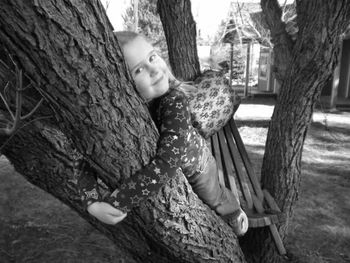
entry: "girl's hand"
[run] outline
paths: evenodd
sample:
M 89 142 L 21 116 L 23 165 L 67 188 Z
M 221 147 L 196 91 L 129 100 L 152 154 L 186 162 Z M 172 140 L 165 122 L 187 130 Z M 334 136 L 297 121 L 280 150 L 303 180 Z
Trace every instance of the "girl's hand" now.
M 109 204 L 105 202 L 94 202 L 87 207 L 87 211 L 93 216 L 97 218 L 100 221 L 106 224 L 114 225 L 118 223 L 124 219 L 127 215 L 127 213 L 124 213 L 120 210 L 115 208 Z

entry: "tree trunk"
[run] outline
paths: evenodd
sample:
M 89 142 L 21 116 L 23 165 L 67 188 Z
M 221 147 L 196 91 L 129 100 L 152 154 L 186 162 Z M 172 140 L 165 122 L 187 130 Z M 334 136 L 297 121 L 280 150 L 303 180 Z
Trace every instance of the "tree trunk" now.
M 262 7 L 271 30 L 274 44 L 274 51 L 277 58 L 277 70 L 281 85 L 280 93 L 278 97 L 268 132 L 262 171 L 262 181 L 263 187 L 268 189 L 276 200 L 279 206 L 289 219 L 292 215 L 294 205 L 297 199 L 301 173 L 301 162 L 303 145 L 311 119 L 314 107 L 320 95 L 322 88 L 329 79 L 337 63 L 337 52 L 339 52 L 340 36 L 344 31 L 350 18 L 350 5 L 347 1 L 331 0 L 317 0 L 297 1 L 297 9 L 299 33 L 295 43 L 289 38 L 280 21 L 280 17 L 275 17 L 276 14 L 280 14 L 276 1 L 262 0 Z M 242 241 L 243 249 L 249 262 L 278 262 L 283 261 L 275 248 L 268 229 L 261 229 L 248 233 Z M 286 238 L 288 222 L 280 226 L 279 231 L 282 238 Z
M 169 59 L 174 75 L 181 80 L 188 81 L 193 80 L 200 75 L 200 68 L 197 50 L 196 37 L 196 25 L 191 12 L 191 4 L 190 0 L 158 0 L 158 10 L 163 26 L 167 42 L 169 53 Z
M 0 136 L 1 151 L 11 162 L 17 171 L 34 184 L 52 194 L 65 203 L 113 240 L 124 253 L 127 262 L 243 262 L 243 256 L 233 232 L 225 223 L 197 198 L 183 176 L 174 178 L 157 194 L 132 211 L 124 221 L 116 226 L 106 226 L 95 220 L 83 210 L 74 184 L 76 172 L 75 161 L 83 159 L 91 165 L 105 183 L 112 189 L 118 186 L 123 179 L 131 175 L 143 165 L 148 163 L 155 150 L 158 134 L 145 105 L 133 88 L 120 51 L 105 13 L 99 1 L 13 1 L 8 0 L 0 3 L 0 36 L 2 53 L 7 49 L 36 87 L 25 92 L 23 110 L 28 113 L 42 96 L 45 100 L 30 121 L 21 124 L 21 128 L 12 137 Z M 1 112 L 4 117 L 9 115 L 2 106 Z

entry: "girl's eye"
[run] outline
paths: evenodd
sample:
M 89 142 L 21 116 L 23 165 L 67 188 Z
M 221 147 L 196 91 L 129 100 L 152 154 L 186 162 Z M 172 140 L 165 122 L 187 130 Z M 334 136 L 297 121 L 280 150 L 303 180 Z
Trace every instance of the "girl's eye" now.
M 154 61 L 157 57 L 157 55 L 156 54 L 152 54 L 149 59 L 150 62 Z
M 138 68 L 134 71 L 135 75 L 136 75 L 142 72 L 143 71 L 143 67 L 140 67 Z

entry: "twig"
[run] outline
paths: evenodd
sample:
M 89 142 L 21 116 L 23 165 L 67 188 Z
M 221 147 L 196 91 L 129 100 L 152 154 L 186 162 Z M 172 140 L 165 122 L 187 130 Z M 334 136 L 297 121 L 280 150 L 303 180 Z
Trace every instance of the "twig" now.
M 23 91 L 31 87 L 32 85 L 31 81 L 27 86 L 23 88 Z
M 30 112 L 24 116 L 21 117 L 21 120 L 24 120 L 28 118 L 32 115 L 34 114 L 34 113 L 40 106 L 44 100 L 42 97 L 39 102 L 37 104 L 31 111 L 32 112 Z
M 32 120 L 26 123 L 22 126 L 18 128 L 15 132 L 11 134 L 9 138 L 3 143 L 4 144 L 0 146 L 0 153 L 1 153 L 3 149 L 18 131 L 35 121 L 46 119 L 52 118 L 52 116 L 42 116 L 44 117 L 39 117 Z
M 6 83 L 6 85 L 3 92 L 4 94 L 4 98 L 6 99 L 8 91 L 8 90 L 10 86 L 10 84 L 9 86 L 10 82 L 9 80 L 7 85 Z
M 22 105 L 22 83 L 23 85 L 22 78 L 22 70 L 16 68 L 16 89 L 17 87 L 16 94 L 16 112 L 15 119 L 13 119 L 13 125 L 10 131 L 10 133 L 14 132 L 18 126 L 21 119 Z
M 4 103 L 7 110 L 11 116 L 12 120 L 13 121 L 7 121 L 7 126 L 6 124 L 4 128 L 0 128 L 0 134 L 11 135 L 14 133 L 19 126 L 21 121 L 23 121 L 28 118 L 32 116 L 37 109 L 39 108 L 43 101 L 42 97 L 39 102 L 37 104 L 29 113 L 24 116 L 22 116 L 22 109 L 23 99 L 22 94 L 23 90 L 29 87 L 31 84 L 27 85 L 24 89 L 23 87 L 23 77 L 22 70 L 18 68 L 18 66 L 13 62 L 11 55 L 10 58 L 14 64 L 16 68 L 15 74 L 16 76 L 16 111 L 14 115 L 13 112 L 12 112 L 6 99 L 2 94 L 0 91 L 0 94 L 1 98 Z M 5 86 L 4 90 L 6 90 L 9 85 L 9 81 Z
M 10 114 L 13 120 L 15 117 L 10 108 L 5 98 L 0 91 L 0 96 L 5 105 L 6 108 Z M 5 90 L 9 85 L 8 86 L 9 82 L 8 81 L 4 89 Z

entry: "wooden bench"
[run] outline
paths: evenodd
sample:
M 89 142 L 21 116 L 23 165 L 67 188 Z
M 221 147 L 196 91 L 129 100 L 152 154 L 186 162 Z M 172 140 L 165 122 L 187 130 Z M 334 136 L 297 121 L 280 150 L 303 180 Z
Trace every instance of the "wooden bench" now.
M 269 227 L 273 238 L 280 254 L 286 254 L 286 251 L 277 229 L 276 225 L 282 222 L 286 219 L 274 199 L 266 189 L 262 189 L 259 181 L 256 175 L 234 120 L 233 117 L 225 126 L 210 138 L 213 154 L 217 160 L 219 171 L 219 179 L 220 183 L 231 189 L 236 196 L 240 201 L 243 209 L 247 214 L 250 228 L 263 227 Z

